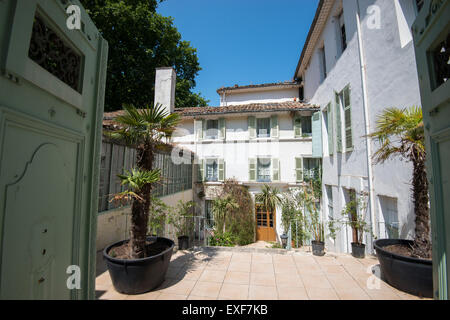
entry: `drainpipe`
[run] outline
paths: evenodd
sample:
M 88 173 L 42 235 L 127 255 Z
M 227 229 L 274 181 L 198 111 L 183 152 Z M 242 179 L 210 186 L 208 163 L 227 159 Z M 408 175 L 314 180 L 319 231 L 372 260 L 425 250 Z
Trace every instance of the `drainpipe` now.
M 361 23 L 360 18 L 360 5 L 359 0 L 356 0 L 357 8 L 356 18 L 357 26 L 358 43 L 360 63 L 361 81 L 362 84 L 363 98 L 364 118 L 365 122 L 365 134 L 367 154 L 368 181 L 369 193 L 370 215 L 371 219 L 372 233 L 371 238 L 373 243 L 373 238 L 376 233 L 374 196 L 373 179 L 372 155 L 371 144 L 372 143 L 371 139 L 368 135 L 370 134 L 370 128 L 369 107 L 367 89 L 367 76 L 362 37 Z

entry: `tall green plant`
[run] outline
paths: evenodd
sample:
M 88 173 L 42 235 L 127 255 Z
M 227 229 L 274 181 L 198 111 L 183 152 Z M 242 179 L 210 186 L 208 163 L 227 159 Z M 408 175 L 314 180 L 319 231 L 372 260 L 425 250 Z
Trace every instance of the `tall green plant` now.
M 342 224 L 350 226 L 354 234 L 358 244 L 363 244 L 364 234 L 370 232 L 371 232 L 370 226 L 366 221 L 367 212 L 368 204 L 367 202 L 368 194 L 364 192 L 360 193 L 362 194 L 351 196 L 350 201 L 347 202 L 342 211 L 343 218 Z
M 257 202 L 258 202 L 264 205 L 269 212 L 273 212 L 276 208 L 276 207 L 280 205 L 282 201 L 282 198 L 280 194 L 280 190 L 276 187 L 272 187 L 266 184 L 263 184 L 265 185 L 261 188 L 261 192 L 257 194 L 255 198 Z
M 176 231 L 176 236 L 178 237 L 184 235 L 188 235 L 192 234 L 194 226 L 194 214 L 193 210 L 196 206 L 195 202 L 191 201 L 185 202 L 180 199 L 176 206 L 177 207 L 172 208 L 169 214 L 168 223 L 174 227 Z
M 129 243 L 131 249 L 130 258 L 142 258 L 146 256 L 145 244 L 148 228 L 149 214 L 149 210 L 151 203 L 151 192 L 153 184 L 159 180 L 160 172 L 153 169 L 153 164 L 156 150 L 163 145 L 163 139 L 170 137 L 175 130 L 180 118 L 178 114 L 168 114 L 161 105 L 149 106 L 143 109 L 137 109 L 131 105 L 124 105 L 124 109 L 123 114 L 116 117 L 115 120 L 118 124 L 118 129 L 105 133 L 114 139 L 119 139 L 124 141 L 137 149 L 137 169 L 133 172 L 121 176 L 122 181 L 130 186 L 134 196 L 132 196 L 133 201 L 132 205 L 131 224 L 131 237 Z
M 408 109 L 389 108 L 384 111 L 378 116 L 376 130 L 369 135 L 377 141 L 380 146 L 373 157 L 377 163 L 382 163 L 394 157 L 398 156 L 412 162 L 413 168 L 412 186 L 415 217 L 415 234 L 413 250 L 413 255 L 422 258 L 431 258 L 432 247 L 431 243 L 430 220 L 428 186 L 427 176 L 425 166 L 426 152 L 425 147 L 424 128 L 421 108 L 415 106 Z
M 239 208 L 239 206 L 236 202 L 231 195 L 229 195 L 223 198 L 218 198 L 213 201 L 212 212 L 213 210 L 214 218 L 215 222 L 218 230 L 222 229 L 222 232 L 225 233 L 226 231 L 226 220 L 228 212 L 232 211 L 238 208 Z

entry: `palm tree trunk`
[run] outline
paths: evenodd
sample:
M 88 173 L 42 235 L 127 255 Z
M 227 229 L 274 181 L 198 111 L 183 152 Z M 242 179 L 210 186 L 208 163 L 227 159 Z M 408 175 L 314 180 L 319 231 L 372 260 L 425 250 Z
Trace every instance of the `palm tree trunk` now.
M 146 184 L 138 194 L 143 200 L 135 199 L 132 205 L 131 228 L 130 244 L 131 252 L 131 258 L 136 259 L 146 257 L 146 250 L 145 250 L 147 231 L 148 233 L 149 210 L 151 203 L 151 191 L 152 187 L 151 184 Z M 151 171 L 153 167 L 154 151 L 152 143 L 148 143 L 138 149 L 138 157 L 137 166 L 141 169 Z
M 415 237 L 414 242 L 413 255 L 422 258 L 431 258 L 431 252 L 430 223 L 429 201 L 428 188 L 428 184 L 425 166 L 425 154 L 422 155 L 414 149 L 413 154 L 413 165 L 414 169 L 413 174 L 413 194 L 415 214 Z

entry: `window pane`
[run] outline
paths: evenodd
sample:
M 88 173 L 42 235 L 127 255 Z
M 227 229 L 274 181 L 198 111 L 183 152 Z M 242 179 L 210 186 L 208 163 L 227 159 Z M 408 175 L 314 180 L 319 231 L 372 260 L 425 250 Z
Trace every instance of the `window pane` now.
M 312 125 L 311 116 L 301 117 L 302 125 L 302 134 L 311 135 L 312 133 Z
M 271 160 L 269 159 L 258 159 L 257 164 L 257 171 L 258 181 L 261 182 L 270 182 L 271 178 L 270 180 L 271 169 L 270 171 Z
M 206 165 L 206 181 L 218 181 L 218 167 L 217 160 L 215 159 L 213 160 L 207 160 Z
M 207 120 L 206 127 L 206 138 L 209 139 L 217 139 L 218 137 L 218 120 Z
M 270 118 L 260 118 L 262 119 L 257 119 L 257 136 L 260 137 L 270 137 Z

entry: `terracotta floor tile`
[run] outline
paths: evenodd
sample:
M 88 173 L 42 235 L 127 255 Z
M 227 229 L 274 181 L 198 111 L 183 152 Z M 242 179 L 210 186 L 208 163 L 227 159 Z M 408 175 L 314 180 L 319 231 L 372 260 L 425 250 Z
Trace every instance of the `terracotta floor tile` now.
M 196 296 L 208 297 L 217 298 L 219 294 L 222 285 L 221 283 L 213 282 L 202 282 L 198 281 L 191 292 L 191 295 Z
M 224 283 L 243 284 L 247 284 L 247 286 L 250 282 L 250 274 L 249 272 L 229 271 L 228 271 L 225 276 Z
M 228 271 L 235 271 L 246 272 L 250 272 L 251 268 L 251 264 L 249 261 L 245 262 L 235 262 L 231 261 L 228 268 Z
M 249 285 L 243 284 L 230 284 L 224 283 L 222 286 L 221 290 L 220 290 L 218 299 L 224 299 L 226 298 L 236 300 L 246 300 L 248 297 L 248 293 Z
M 302 281 L 300 277 L 296 274 L 290 273 L 292 274 L 283 273 L 279 273 L 281 274 L 275 274 L 276 286 L 280 288 L 281 287 L 302 287 L 304 286 Z
M 173 280 L 168 286 L 168 287 L 163 290 L 164 293 L 168 293 L 181 295 L 185 295 L 185 296 L 189 295 L 194 286 L 196 282 L 197 281 L 181 279 L 183 280 Z
M 262 286 L 276 286 L 275 275 L 276 274 L 264 273 L 251 273 L 250 276 L 250 283 L 251 285 Z
M 161 293 L 157 298 L 156 300 L 186 300 L 187 298 L 187 296 L 186 295 L 182 295 L 170 293 Z
M 311 288 L 306 288 L 307 293 L 310 300 L 339 300 L 339 298 L 336 293 L 333 289 L 329 289 L 314 287 L 309 287 Z
M 289 264 L 294 262 L 294 260 L 292 256 L 290 255 L 280 255 L 274 254 L 272 258 L 274 263 L 282 263 Z
M 124 300 L 128 298 L 128 295 L 122 294 L 118 292 L 114 289 L 111 286 L 111 289 L 107 291 L 102 295 L 98 298 L 101 300 Z
M 362 289 L 359 287 L 354 287 L 350 289 L 336 289 L 337 294 L 341 300 L 371 300 L 370 296 Z
M 307 294 L 306 289 L 302 287 L 277 287 L 278 295 L 278 299 L 281 300 L 309 300 L 309 298 Z
M 218 299 L 210 297 L 198 296 L 191 295 L 189 296 L 188 296 L 187 300 L 216 300 Z
M 255 263 L 272 263 L 272 255 L 268 254 L 257 253 L 253 253 L 252 256 L 252 262 Z
M 260 286 L 254 285 L 250 285 L 249 290 L 249 300 L 276 300 L 278 299 L 278 295 L 277 288 L 275 287 Z
M 217 282 L 222 283 L 225 277 L 226 271 L 222 271 L 212 270 L 205 269 L 199 279 L 199 281 L 210 282 Z
M 311 274 L 306 276 L 301 275 L 301 278 L 303 283 L 306 288 L 314 288 L 331 289 L 332 287 L 326 276 Z
M 293 274 L 297 275 L 298 272 L 296 267 L 295 264 L 284 264 L 276 263 L 278 264 L 274 264 L 274 272 L 277 274 Z
M 272 263 L 256 263 L 252 262 L 251 268 L 251 272 L 258 273 L 274 273 L 274 268 Z

